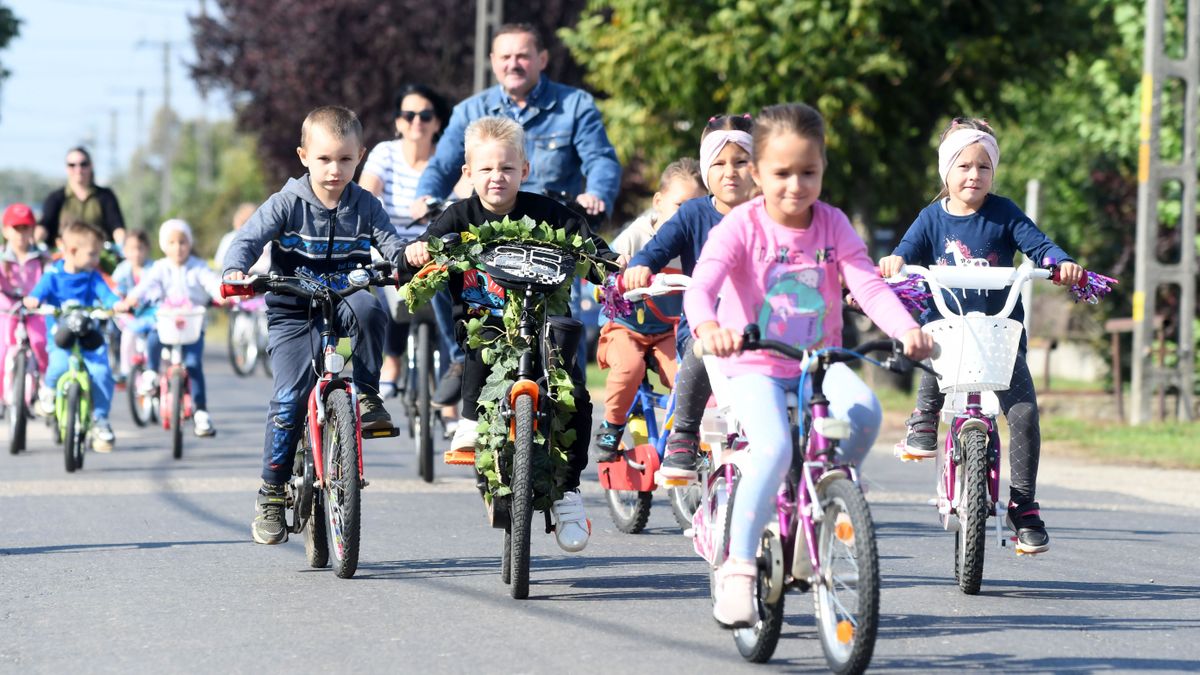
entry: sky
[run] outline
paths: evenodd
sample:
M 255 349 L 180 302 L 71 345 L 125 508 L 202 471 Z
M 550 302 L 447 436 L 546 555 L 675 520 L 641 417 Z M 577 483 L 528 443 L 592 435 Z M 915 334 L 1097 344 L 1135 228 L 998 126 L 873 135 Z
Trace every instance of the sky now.
M 170 81 L 171 106 L 184 118 L 227 119 L 232 115 L 226 98 L 211 94 L 206 106 L 188 74 L 186 64 L 194 60 L 188 16 L 199 12 L 202 0 L 2 0 L 22 22 L 19 35 L 0 54 L 0 63 L 12 74 L 0 84 L 0 169 L 32 169 L 51 177 L 65 177 L 64 157 L 68 148 L 83 143 L 92 152 L 98 184 L 109 184 L 115 165 L 124 165 L 136 146 L 138 89 L 145 91 L 143 136 L 148 133 L 153 116 L 163 103 L 163 41 L 171 42 Z M 112 152 L 113 111 L 116 115 L 116 153 Z M 209 11 L 215 11 L 215 2 L 208 2 Z

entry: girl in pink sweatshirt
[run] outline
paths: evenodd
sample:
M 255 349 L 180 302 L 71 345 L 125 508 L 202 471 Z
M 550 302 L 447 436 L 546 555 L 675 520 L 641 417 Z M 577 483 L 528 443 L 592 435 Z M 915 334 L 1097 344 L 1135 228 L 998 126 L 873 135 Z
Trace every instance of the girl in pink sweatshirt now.
M 782 341 L 802 349 L 841 345 L 841 278 L 867 313 L 889 336 L 901 339 L 910 358 L 925 359 L 932 344 L 878 274 L 864 244 L 842 211 L 819 201 L 825 162 L 824 122 L 818 112 L 805 104 L 784 104 L 764 108 L 754 127 L 752 175 L 764 194 L 730 212 L 712 231 L 693 272 L 691 285 L 684 297 L 684 310 L 693 332 L 709 352 L 723 358 L 720 365 L 729 382 L 732 411 L 742 426 L 752 449 L 742 472 L 730 517 L 730 556 L 718 572 L 713 617 L 727 627 L 751 626 L 757 619 L 754 596 L 756 550 L 762 532 L 772 514 L 772 502 L 791 462 L 791 437 L 785 412 L 787 392 L 799 387 L 800 363 L 766 351 L 737 353 L 746 324 L 757 323 L 763 338 Z M 830 369 L 824 382 L 833 415 L 850 421 L 855 433 L 840 445 L 849 461 L 859 462 L 873 444 L 882 416 L 877 398 L 844 363 Z
M 47 260 L 34 246 L 34 231 L 36 223 L 32 210 L 26 204 L 16 203 L 6 208 L 3 214 L 3 230 L 6 247 L 0 251 L 0 311 L 8 312 L 14 309 L 39 280 Z M 47 367 L 46 330 L 44 318 L 40 316 L 30 316 L 26 318 L 29 341 L 40 371 L 44 373 Z M 9 346 L 15 344 L 15 334 L 19 318 L 12 314 L 0 314 L 0 367 L 8 368 L 7 355 Z M 0 411 L 4 407 L 5 378 L 0 375 Z

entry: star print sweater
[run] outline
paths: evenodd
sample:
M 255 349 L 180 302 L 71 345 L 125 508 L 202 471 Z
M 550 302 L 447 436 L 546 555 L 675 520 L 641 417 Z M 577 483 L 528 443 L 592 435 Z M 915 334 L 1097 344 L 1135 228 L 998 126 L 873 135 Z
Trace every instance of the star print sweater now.
M 951 215 L 946 209 L 944 200 L 937 201 L 922 210 L 893 252 L 907 263 L 925 266 L 940 265 L 979 265 L 1008 267 L 1013 266 L 1016 252 L 1021 251 L 1039 267 L 1047 257 L 1059 263 L 1073 260 L 1032 222 L 1015 203 L 1005 197 L 989 194 L 981 208 L 975 213 L 964 216 Z M 994 314 L 1001 310 L 1007 297 L 1007 291 L 982 291 L 957 289 L 954 293 L 965 312 L 975 311 Z M 942 318 L 930 299 L 926 322 Z M 1009 318 L 1023 321 L 1023 309 L 1019 302 Z M 957 307 L 947 290 L 945 300 L 952 309 Z

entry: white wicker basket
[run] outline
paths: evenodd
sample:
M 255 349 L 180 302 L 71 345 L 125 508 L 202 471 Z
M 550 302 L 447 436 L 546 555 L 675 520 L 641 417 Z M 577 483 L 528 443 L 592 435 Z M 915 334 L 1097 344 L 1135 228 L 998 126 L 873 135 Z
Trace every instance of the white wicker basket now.
M 1023 328 L 1021 323 L 1008 318 L 969 315 L 934 321 L 924 326 L 923 330 L 932 336 L 940 348 L 940 354 L 932 360 L 933 367 L 942 376 L 938 379 L 940 392 L 997 391 L 1009 389 Z
M 204 308 L 194 307 L 177 309 L 173 308 L 159 307 L 157 311 L 156 323 L 160 341 L 163 345 L 189 345 L 198 342 L 204 327 L 205 312 Z

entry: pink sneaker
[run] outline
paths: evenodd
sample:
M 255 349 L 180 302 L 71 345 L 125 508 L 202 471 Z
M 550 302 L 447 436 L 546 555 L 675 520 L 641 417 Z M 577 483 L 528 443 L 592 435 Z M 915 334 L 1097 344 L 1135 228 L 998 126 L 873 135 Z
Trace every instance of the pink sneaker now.
M 715 599 L 713 607 L 713 618 L 725 628 L 744 628 L 753 626 L 758 620 L 756 601 L 757 566 L 755 562 L 736 561 L 731 559 L 724 562 L 716 572 L 716 582 Z

